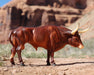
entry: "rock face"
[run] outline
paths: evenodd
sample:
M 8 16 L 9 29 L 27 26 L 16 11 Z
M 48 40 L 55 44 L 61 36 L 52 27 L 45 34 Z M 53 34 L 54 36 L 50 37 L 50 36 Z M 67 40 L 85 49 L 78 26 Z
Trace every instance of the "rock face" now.
M 66 25 L 67 23 L 71 23 L 77 20 L 77 18 L 81 17 L 78 15 L 81 15 L 81 13 L 78 9 L 70 8 L 71 9 L 63 8 L 57 8 L 45 6 L 32 6 L 25 4 L 21 2 L 15 6 L 9 7 L 11 6 L 7 6 L 9 5 L 3 7 L 2 10 L 2 11 L 5 10 L 6 15 L 6 17 L 5 14 L 2 13 L 1 15 L 4 15 L 5 18 L 4 20 L 2 19 L 4 18 L 0 18 L 0 22 L 3 24 L 9 24 L 10 28 L 13 29 L 18 27 L 19 26 L 36 26 L 34 27 L 47 24 L 63 25 Z M 69 17 L 71 17 L 72 21 L 69 21 Z M 4 22 L 2 21 L 6 21 L 7 17 L 8 19 L 8 21 L 4 23 Z M 43 14 L 47 13 L 46 14 L 46 15 Z M 46 21 L 47 23 L 44 22 Z M 75 19 L 72 19 L 73 18 Z
M 68 9 L 64 7 L 64 4 L 72 6 L 76 8 L 80 8 L 77 5 L 77 3 L 79 3 L 78 5 L 85 8 L 86 6 L 86 0 L 35 0 L 37 1 L 31 0 L 12 0 L 12 1 L 8 3 L 0 9 L 2 10 L 0 11 L 4 11 L 6 13 L 6 17 L 5 14 L 2 13 L 4 12 L 0 13 L 1 17 L 0 15 L 0 24 L 9 24 L 10 28 L 17 28 L 19 26 L 39 26 L 44 24 L 51 24 L 62 25 L 66 25 L 68 23 L 72 23 L 77 20 L 80 16 L 79 15 L 81 15 L 81 12 L 79 10 L 72 8 Z M 72 15 L 73 13 L 73 16 L 73 17 L 71 16 L 70 19 L 71 17 L 71 21 L 68 16 L 69 16 Z M 50 7 L 46 6 L 49 5 L 50 5 Z M 45 13 L 46 11 L 46 15 L 44 15 Z M 77 16 L 74 16 L 74 15 L 78 15 Z M 8 20 L 6 23 L 7 18 Z M 36 6 L 39 5 L 41 6 Z M 67 13 L 67 17 L 66 15 Z M 2 17 L 3 16 L 5 17 Z M 46 20 L 46 23 L 45 22 Z
M 27 0 L 26 3 L 28 5 L 46 5 L 46 0 L 35 0 L 37 1 L 33 0 Z
M 31 0 L 12 0 L 12 1 L 8 3 L 1 8 L 0 9 L 0 36 L 5 33 L 7 38 L 9 32 L 8 31 L 10 31 L 10 29 L 14 29 L 20 26 L 26 26 L 35 27 L 43 25 L 69 25 L 74 22 L 82 16 L 82 11 L 84 10 L 81 10 L 87 6 L 86 1 L 88 0 L 35 0 L 37 1 Z M 6 29 L 7 31 L 8 32 L 4 32 Z M 80 8 L 81 9 L 76 9 L 76 8 Z M 3 36 L 2 39 L 4 39 Z
M 62 4 L 65 4 L 73 7 L 82 9 L 86 8 L 87 4 L 87 2 L 86 4 L 87 0 L 61 0 Z

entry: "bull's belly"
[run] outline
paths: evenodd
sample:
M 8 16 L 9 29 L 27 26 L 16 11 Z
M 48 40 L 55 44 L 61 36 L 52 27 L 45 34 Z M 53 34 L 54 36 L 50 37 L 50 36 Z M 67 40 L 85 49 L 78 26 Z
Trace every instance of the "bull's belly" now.
M 37 50 L 38 47 L 41 47 L 45 49 L 49 49 L 51 47 L 49 46 L 44 43 L 36 43 L 38 44 L 34 43 L 29 43 Z
M 41 47 L 47 50 L 53 50 L 55 52 L 65 47 L 66 44 L 63 44 L 59 43 L 55 45 L 51 46 L 50 41 L 49 43 L 41 42 L 37 43 L 39 42 L 35 43 L 29 43 L 37 50 L 38 47 Z

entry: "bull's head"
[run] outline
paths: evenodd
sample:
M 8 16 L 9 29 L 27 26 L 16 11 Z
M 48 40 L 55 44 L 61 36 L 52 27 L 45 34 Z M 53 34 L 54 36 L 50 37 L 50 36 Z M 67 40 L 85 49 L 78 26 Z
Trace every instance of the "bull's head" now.
M 71 38 L 68 39 L 69 44 L 72 46 L 77 47 L 81 49 L 84 47 L 79 34 L 80 33 L 86 32 L 88 29 L 88 28 L 84 30 L 80 31 L 77 29 L 79 29 L 78 25 L 76 29 L 75 27 L 75 29 L 71 31 L 71 36 L 72 34 Z

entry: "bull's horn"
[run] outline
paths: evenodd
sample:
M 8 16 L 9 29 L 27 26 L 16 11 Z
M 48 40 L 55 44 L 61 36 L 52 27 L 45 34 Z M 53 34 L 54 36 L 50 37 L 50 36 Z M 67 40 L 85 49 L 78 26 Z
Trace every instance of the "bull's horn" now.
M 76 35 L 74 34 L 78 31 L 79 25 L 77 25 L 77 27 L 73 30 L 72 30 L 71 34 L 74 35 Z
M 78 31 L 79 33 L 83 33 L 89 30 L 89 28 L 86 28 L 86 29 Z

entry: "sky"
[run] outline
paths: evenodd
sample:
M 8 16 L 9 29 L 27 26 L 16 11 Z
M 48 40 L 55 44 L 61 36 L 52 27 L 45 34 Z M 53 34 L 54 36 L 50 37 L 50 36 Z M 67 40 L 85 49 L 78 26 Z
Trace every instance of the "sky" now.
M 0 0 L 0 7 L 1 7 L 10 1 L 12 0 Z

